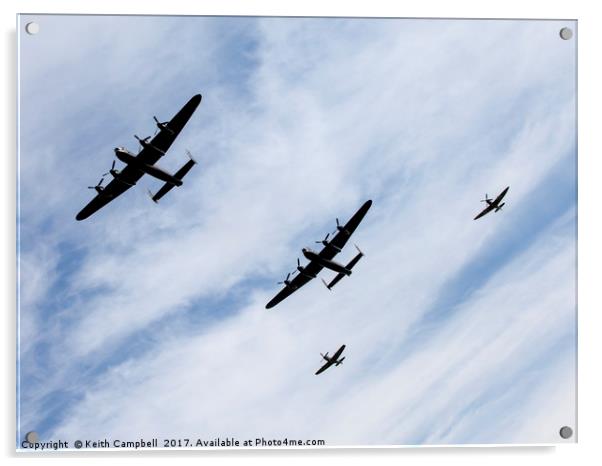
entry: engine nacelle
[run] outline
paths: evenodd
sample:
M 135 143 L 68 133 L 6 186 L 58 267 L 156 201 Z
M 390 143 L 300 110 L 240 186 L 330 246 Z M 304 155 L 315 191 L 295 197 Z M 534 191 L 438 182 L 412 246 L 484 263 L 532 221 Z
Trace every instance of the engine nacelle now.
M 166 131 L 171 134 L 174 134 L 174 131 L 168 126 L 168 122 L 160 122 L 155 115 L 153 118 L 155 122 L 158 129 Z
M 150 136 L 142 139 L 140 138 L 136 135 L 134 135 L 134 136 L 138 141 L 143 148 L 147 150 L 153 151 L 160 155 L 161 156 L 165 155 L 165 151 L 161 150 L 148 141 L 150 138 Z

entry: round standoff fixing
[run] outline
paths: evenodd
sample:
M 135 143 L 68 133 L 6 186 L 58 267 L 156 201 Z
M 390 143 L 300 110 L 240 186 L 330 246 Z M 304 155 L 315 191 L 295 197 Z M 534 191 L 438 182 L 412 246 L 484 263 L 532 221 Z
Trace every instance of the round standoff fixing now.
M 40 28 L 39 24 L 36 22 L 30 22 L 25 25 L 25 29 L 28 34 L 33 35 L 37 34 L 39 32 Z
M 569 28 L 567 27 L 563 27 L 559 32 L 560 37 L 564 40 L 569 40 L 571 39 L 573 35 L 573 31 Z

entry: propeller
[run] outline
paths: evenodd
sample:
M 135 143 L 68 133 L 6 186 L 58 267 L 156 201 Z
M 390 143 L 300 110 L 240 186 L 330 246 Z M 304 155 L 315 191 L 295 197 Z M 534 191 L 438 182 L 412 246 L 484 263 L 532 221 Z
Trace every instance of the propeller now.
M 286 279 L 284 281 L 278 282 L 276 283 L 279 284 L 284 284 L 288 285 L 289 284 L 289 280 L 291 273 L 288 273 Z
M 100 179 L 99 183 L 95 186 L 89 186 L 88 189 L 102 189 L 102 184 L 104 180 L 104 176 Z
M 115 165 L 116 161 L 114 160 L 113 160 L 111 168 L 109 171 L 110 172 L 105 173 L 102 175 L 103 177 L 108 175 L 113 172 L 114 168 L 115 170 Z
M 138 141 L 141 146 L 143 146 L 142 142 L 148 142 L 148 141 L 150 138 L 150 136 L 148 136 L 142 139 L 136 135 L 133 136 L 138 140 Z
M 298 257 L 297 260 L 297 266 L 295 270 L 292 272 L 293 276 L 295 273 L 302 272 L 304 269 L 305 268 L 300 265 L 300 261 Z
M 337 233 L 338 232 L 343 230 L 344 228 L 340 225 L 339 220 L 340 219 L 336 218 L 336 230 L 334 230 L 333 234 Z
M 173 131 L 168 125 L 169 122 L 159 122 L 159 121 L 156 116 L 153 116 L 154 122 L 155 120 L 156 125 L 159 130 L 164 130 L 173 135 L 174 133 Z
M 481 200 L 481 202 L 487 202 L 493 200 L 489 198 L 488 197 L 487 193 L 485 196 L 485 199 Z
M 327 233 L 327 234 L 323 240 L 319 240 L 314 242 L 318 244 L 323 244 L 325 246 L 329 245 L 328 244 L 328 239 L 330 235 L 330 233 Z

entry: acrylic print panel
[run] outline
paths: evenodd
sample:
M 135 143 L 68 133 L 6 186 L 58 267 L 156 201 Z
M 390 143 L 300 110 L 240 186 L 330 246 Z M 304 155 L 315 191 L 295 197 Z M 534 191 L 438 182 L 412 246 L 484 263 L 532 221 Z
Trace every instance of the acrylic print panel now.
M 522 444 L 572 442 L 576 439 L 576 21 L 557 20 L 492 20 L 20 15 L 19 20 L 18 392 L 17 449 L 168 448 L 479 444 Z

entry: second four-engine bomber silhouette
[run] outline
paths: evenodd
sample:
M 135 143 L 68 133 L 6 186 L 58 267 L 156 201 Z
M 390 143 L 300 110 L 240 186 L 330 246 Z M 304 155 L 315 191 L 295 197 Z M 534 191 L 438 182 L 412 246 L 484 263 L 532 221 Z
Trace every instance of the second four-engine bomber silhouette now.
M 356 246 L 358 253 L 346 266 L 332 260 L 341 251 L 372 205 L 372 200 L 367 200 L 345 225 L 340 225 L 338 218 L 336 220 L 336 231 L 329 241 L 330 233 L 322 240 L 315 242 L 324 246 L 319 253 L 307 248 L 302 249 L 303 256 L 311 262 L 303 267 L 297 258 L 297 267 L 295 271 L 287 275 L 286 279 L 278 283 L 286 285 L 266 306 L 267 309 L 272 308 L 313 279 L 324 267 L 337 272 L 337 276 L 329 283 L 324 282 L 329 290 L 345 276 L 351 275 L 351 270 L 364 255 Z M 291 281 L 290 277 L 294 273 L 298 273 Z

